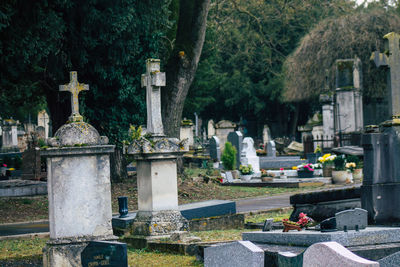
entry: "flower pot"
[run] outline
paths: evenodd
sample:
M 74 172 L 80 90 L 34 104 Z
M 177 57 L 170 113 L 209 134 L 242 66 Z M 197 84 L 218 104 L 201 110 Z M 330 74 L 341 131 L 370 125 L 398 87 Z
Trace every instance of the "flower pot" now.
M 345 170 L 337 171 L 333 170 L 332 173 L 332 182 L 335 184 L 341 184 L 352 183 L 353 181 L 352 173 Z
M 323 177 L 332 177 L 332 173 L 333 167 L 332 165 L 326 165 L 328 166 L 324 166 L 323 169 Z
M 240 177 L 242 181 L 246 182 L 250 181 L 253 175 L 251 174 L 240 174 Z
M 360 182 L 361 180 L 362 182 L 363 174 L 363 169 L 361 168 L 357 169 L 356 168 L 353 172 L 353 177 L 354 181 Z
M 313 171 L 303 170 L 297 170 L 298 178 L 312 178 L 314 173 Z

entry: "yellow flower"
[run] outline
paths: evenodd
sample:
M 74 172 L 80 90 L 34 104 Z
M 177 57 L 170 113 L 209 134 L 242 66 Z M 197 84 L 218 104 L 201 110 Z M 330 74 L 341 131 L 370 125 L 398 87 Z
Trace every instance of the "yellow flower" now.
M 293 165 L 292 170 L 297 170 L 297 166 L 294 166 Z
M 13 171 L 16 169 L 14 168 L 10 168 L 7 170 Z

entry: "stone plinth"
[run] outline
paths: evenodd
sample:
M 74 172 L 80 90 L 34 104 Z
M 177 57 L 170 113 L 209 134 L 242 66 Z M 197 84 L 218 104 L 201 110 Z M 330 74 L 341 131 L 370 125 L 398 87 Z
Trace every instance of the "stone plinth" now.
M 114 149 L 113 145 L 105 146 L 75 147 L 51 148 L 41 152 L 42 155 L 47 157 L 48 177 L 49 211 L 50 233 L 50 239 L 92 236 L 106 237 L 112 235 L 111 219 L 112 215 L 111 206 L 111 194 L 109 162 L 109 155 Z
M 135 141 L 128 149 L 128 153 L 134 155 L 137 163 L 138 205 L 138 213 L 132 225 L 131 232 L 134 235 L 152 236 L 163 235 L 167 235 L 177 231 L 184 231 L 188 229 L 188 222 L 181 214 L 178 209 L 177 172 L 176 158 L 186 152 L 184 143 L 174 138 L 162 138 L 158 137 L 146 139 L 142 137 L 141 139 Z

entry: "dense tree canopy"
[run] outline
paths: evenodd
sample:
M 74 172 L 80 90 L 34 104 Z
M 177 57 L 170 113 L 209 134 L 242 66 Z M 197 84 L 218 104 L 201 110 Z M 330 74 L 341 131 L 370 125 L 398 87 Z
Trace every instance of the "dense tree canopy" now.
M 318 97 L 319 94 L 324 91 L 325 76 L 326 70 L 329 70 L 329 88 L 335 88 L 335 61 L 338 59 L 345 59 L 359 57 L 362 61 L 364 96 L 370 98 L 383 97 L 386 86 L 386 76 L 384 70 L 376 68 L 375 64 L 370 61 L 371 52 L 378 50 L 384 51 L 383 41 L 384 42 L 383 36 L 392 31 L 397 31 L 400 27 L 400 17 L 392 11 L 386 11 L 383 9 L 373 9 L 350 15 L 328 19 L 322 22 L 303 38 L 301 44 L 291 56 L 286 60 L 286 85 L 285 98 L 289 101 L 300 101 Z
M 145 116 L 144 91 L 140 87 L 140 76 L 144 71 L 146 58 L 163 56 L 161 41 L 170 24 L 168 7 L 169 1 L 156 0 L 152 1 L 125 0 L 109 1 L 102 0 L 84 1 L 45 0 L 33 1 L 5 0 L 0 4 L 0 56 L 1 68 L 0 117 L 14 116 L 23 109 L 29 110 L 41 108 L 46 99 L 55 130 L 65 122 L 70 112 L 68 93 L 58 92 L 58 85 L 69 83 L 69 71 L 74 70 L 78 71 L 78 81 L 89 84 L 91 90 L 80 95 L 82 108 L 81 113 L 103 134 L 108 135 L 113 141 L 122 140 L 130 124 L 139 124 L 144 122 Z
M 267 123 L 278 127 L 273 127 L 273 135 L 294 133 L 296 122 L 296 116 L 299 112 L 294 105 L 285 104 L 282 97 L 283 81 L 282 66 L 285 59 L 297 46 L 301 38 L 315 25 L 324 18 L 345 14 L 353 10 L 354 2 L 342 0 L 334 1 L 325 1 L 321 0 L 303 1 L 298 0 L 290 1 L 274 0 L 270 1 L 248 0 L 227 0 L 223 1 L 213 1 L 209 17 L 205 46 L 195 81 L 192 87 L 186 102 L 185 115 L 191 117 L 194 112 L 200 113 L 204 119 L 212 118 L 217 120 L 223 118 L 238 121 L 242 118 L 255 123 L 260 130 L 262 124 Z

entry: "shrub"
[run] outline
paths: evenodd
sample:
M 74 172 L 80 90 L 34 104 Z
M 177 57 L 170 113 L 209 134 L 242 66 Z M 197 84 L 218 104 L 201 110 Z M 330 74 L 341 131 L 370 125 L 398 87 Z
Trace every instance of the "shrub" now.
M 236 155 L 237 151 L 235 147 L 229 142 L 226 142 L 225 144 L 225 148 L 222 155 L 221 159 L 224 167 L 227 170 L 234 170 L 236 167 Z
M 342 156 L 337 156 L 334 160 L 335 170 L 345 170 L 345 158 Z

